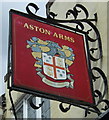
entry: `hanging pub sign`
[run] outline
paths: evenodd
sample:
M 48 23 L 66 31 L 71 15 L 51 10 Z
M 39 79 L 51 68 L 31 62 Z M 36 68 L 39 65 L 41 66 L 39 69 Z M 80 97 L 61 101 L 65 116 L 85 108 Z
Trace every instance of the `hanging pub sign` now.
M 11 56 L 10 62 L 12 65 L 12 79 L 10 83 L 9 81 L 9 86 L 12 90 L 16 90 L 28 93 L 33 94 L 51 99 L 57 100 L 63 102 L 73 104 L 71 103 L 93 106 L 95 102 L 93 96 L 93 92 L 92 81 L 90 73 L 90 65 L 88 53 L 89 50 L 87 40 L 87 35 L 85 32 L 76 30 L 76 33 L 74 28 L 66 27 L 63 25 L 56 24 L 47 20 L 43 18 L 39 17 L 34 18 L 27 14 L 22 13 L 11 9 L 10 14 L 10 44 L 13 45 L 9 48 Z

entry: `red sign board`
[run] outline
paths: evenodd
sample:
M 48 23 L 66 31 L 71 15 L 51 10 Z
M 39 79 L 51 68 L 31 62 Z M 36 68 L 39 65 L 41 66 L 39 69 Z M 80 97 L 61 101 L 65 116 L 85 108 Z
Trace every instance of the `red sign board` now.
M 14 89 L 22 91 L 29 93 L 35 94 L 39 96 L 45 97 L 68 103 L 76 102 L 77 103 L 84 104 L 82 105 L 94 104 L 94 101 L 92 91 L 92 84 L 90 74 L 90 64 L 88 56 L 88 50 L 87 35 L 83 32 L 79 31 L 75 32 L 75 29 L 68 27 L 63 26 L 65 25 L 60 25 L 49 22 L 46 19 L 38 17 L 36 18 L 35 19 L 26 14 L 11 10 L 10 13 L 10 30 L 11 28 L 10 35 L 10 40 L 12 43 L 12 75 L 13 73 L 12 80 L 12 89 Z

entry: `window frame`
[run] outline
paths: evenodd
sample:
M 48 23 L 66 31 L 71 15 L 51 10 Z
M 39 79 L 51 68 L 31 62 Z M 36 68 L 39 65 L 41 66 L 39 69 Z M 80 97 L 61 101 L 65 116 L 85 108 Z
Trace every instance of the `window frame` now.
M 22 96 L 15 104 L 15 106 L 16 114 L 20 108 L 23 107 L 23 118 L 28 118 L 28 102 L 29 98 L 33 95 L 23 95 L 23 99 Z M 40 118 L 41 120 L 42 116 L 42 111 L 40 107 L 37 111 L 36 109 L 36 118 Z M 41 102 L 41 98 L 37 97 L 35 98 L 36 100 L 36 105 L 40 104 Z

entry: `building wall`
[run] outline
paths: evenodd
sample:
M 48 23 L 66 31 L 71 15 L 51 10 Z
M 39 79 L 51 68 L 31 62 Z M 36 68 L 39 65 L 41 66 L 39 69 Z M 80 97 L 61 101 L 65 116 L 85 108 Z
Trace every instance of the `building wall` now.
M 9 94 L 9 90 L 6 90 L 6 110 L 4 114 L 5 118 L 13 118 L 14 117 L 12 109 L 12 103 L 11 105 Z M 14 104 L 18 101 L 16 100 L 20 100 L 18 99 L 24 94 L 19 92 L 13 91 L 12 92 L 12 96 Z
M 98 21 L 97 21 L 96 25 L 101 35 L 102 44 L 103 48 L 103 59 L 102 64 L 99 60 L 97 64 L 95 61 L 94 65 L 98 66 L 105 72 L 109 79 L 108 73 L 109 74 L 107 71 L 107 24 L 108 26 L 107 21 L 107 2 L 59 2 L 59 0 L 56 0 L 51 7 L 51 10 L 50 11 L 55 13 L 59 15 L 55 18 L 58 19 L 65 19 L 65 15 L 67 11 L 68 10 L 73 8 L 76 4 L 77 3 L 81 4 L 85 6 L 89 12 L 90 18 L 94 18 L 94 13 L 98 12 L 97 13 L 98 17 Z M 51 114 L 52 118 L 83 118 L 85 114 L 84 115 L 84 110 L 81 109 L 76 107 L 72 106 L 70 110 L 66 113 L 61 112 L 58 108 L 59 102 L 53 101 L 51 101 Z M 95 113 L 93 113 L 87 116 L 90 118 L 95 118 L 98 116 Z M 96 87 L 100 88 L 102 92 L 103 84 L 101 83 L 99 84 L 97 84 Z M 73 27 L 73 24 L 69 23 L 66 23 L 68 24 L 64 24 L 72 27 Z M 91 35 L 94 37 L 94 34 Z M 66 106 L 68 106 L 67 103 Z

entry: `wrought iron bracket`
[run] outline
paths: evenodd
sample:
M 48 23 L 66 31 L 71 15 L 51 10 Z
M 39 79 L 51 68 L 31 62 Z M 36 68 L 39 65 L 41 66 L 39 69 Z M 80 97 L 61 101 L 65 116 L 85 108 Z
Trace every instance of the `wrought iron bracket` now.
M 63 23 L 67 23 L 76 24 L 75 28 L 79 31 L 79 30 L 82 31 L 86 32 L 88 36 L 88 42 L 95 44 L 96 42 L 98 43 L 97 46 L 93 47 L 90 47 L 90 61 L 95 62 L 100 61 L 98 60 L 102 61 L 103 54 L 102 53 L 102 46 L 101 39 L 99 31 L 95 25 L 98 20 L 97 13 L 94 14 L 94 18 L 92 19 L 89 18 L 89 13 L 87 9 L 81 4 L 77 4 L 72 8 L 74 9 L 69 9 L 66 13 L 66 18 L 64 20 L 60 19 L 56 19 L 56 18 L 58 15 L 59 14 L 50 11 L 51 5 L 53 4 L 54 0 L 52 2 L 48 2 L 46 6 L 46 10 L 47 20 L 50 21 L 54 21 L 52 22 L 60 24 Z M 104 90 L 102 94 L 99 90 L 94 89 L 96 90 L 93 91 L 95 99 L 98 98 L 98 99 L 95 106 L 91 108 L 89 107 L 85 107 L 78 105 L 72 104 L 72 105 L 80 107 L 84 109 L 85 109 L 85 117 L 89 114 L 91 113 L 89 112 L 94 112 L 98 114 L 99 115 L 101 114 L 101 110 L 97 107 L 102 103 L 105 103 L 106 105 L 102 110 L 107 110 L 109 107 L 109 101 L 104 98 L 107 92 L 108 88 L 107 83 L 107 79 L 104 73 L 99 67 L 91 66 L 91 73 L 93 81 L 93 84 L 95 84 L 95 81 L 101 81 L 101 79 L 103 80 L 104 88 Z M 37 18 L 37 17 L 36 13 L 39 9 L 37 5 L 33 3 L 31 3 L 27 5 L 26 9 L 28 14 L 35 18 Z M 71 105 L 68 105 L 70 106 L 65 108 L 64 109 L 63 104 L 62 102 L 59 106 L 62 112 L 66 112 L 71 109 Z M 82 19 L 78 18 L 79 14 L 83 13 L 82 12 L 84 13 L 84 17 Z M 34 13 L 29 9 L 29 5 L 30 6 L 34 8 L 36 12 Z M 93 31 L 96 37 L 94 38 L 90 36 L 91 31 L 92 33 Z M 84 24 L 87 24 L 89 26 L 88 29 L 86 29 Z M 35 106 L 34 106 L 32 102 L 32 105 L 34 109 L 40 108 Z M 100 75 L 98 76 L 97 76 L 93 73 L 96 72 Z M 72 16 L 72 19 L 68 20 L 69 16 Z M 94 53 L 96 52 L 98 56 L 97 57 Z M 42 104 L 39 106 L 42 106 L 43 102 Z

